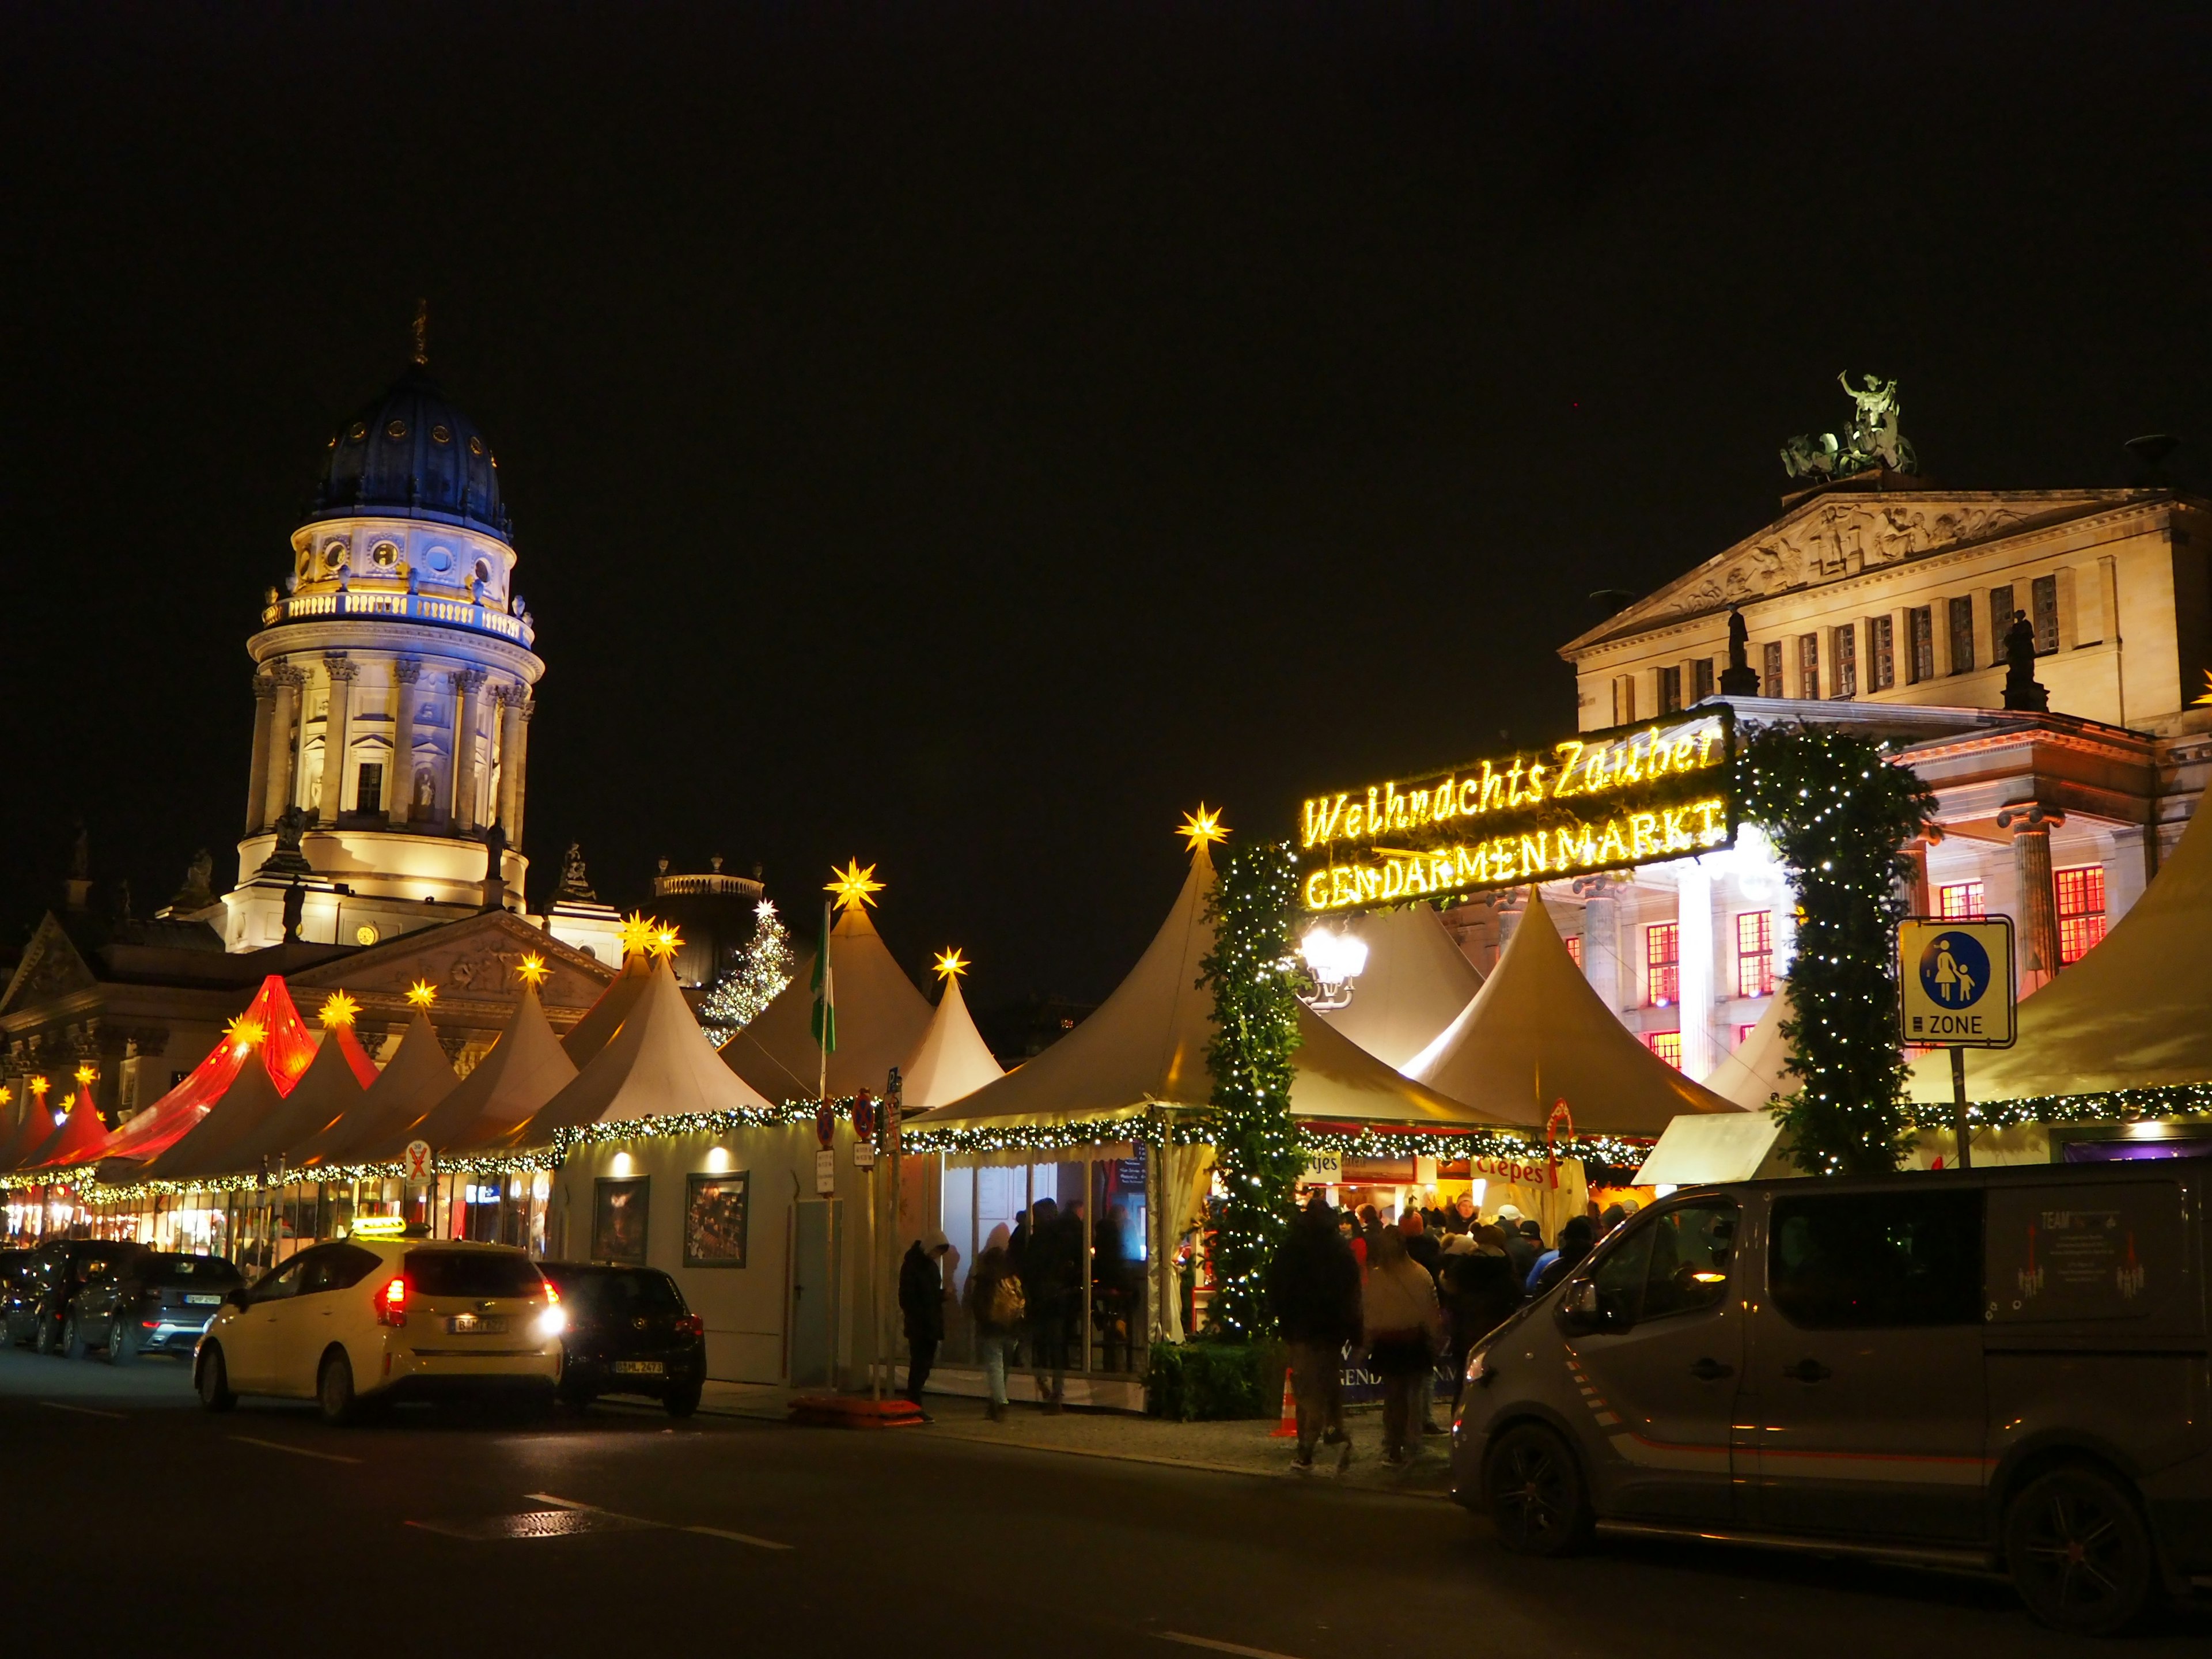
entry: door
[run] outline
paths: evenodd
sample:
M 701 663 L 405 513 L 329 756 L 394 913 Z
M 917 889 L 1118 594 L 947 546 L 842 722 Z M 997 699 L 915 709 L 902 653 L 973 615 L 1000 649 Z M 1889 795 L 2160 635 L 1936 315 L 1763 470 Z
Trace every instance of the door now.
M 268 1393 L 273 1386 L 276 1334 L 280 1316 L 296 1299 L 309 1257 L 301 1255 L 263 1279 L 252 1288 L 246 1305 L 217 1330 L 230 1386 L 237 1392 Z
M 1570 1335 L 1569 1368 L 1605 1449 L 1591 1462 L 1592 1486 L 1600 1514 L 1626 1518 L 1721 1522 L 1739 1519 L 1731 1430 L 1746 1343 L 1735 1246 L 1741 1215 L 1735 1201 L 1702 1199 L 1662 1208 L 1632 1226 L 1599 1259 L 1589 1274 L 1597 1290 L 1597 1328 Z
M 1945 1540 L 1975 1539 L 1984 1533 L 1985 1396 L 1982 1343 L 1983 1189 L 1946 1183 L 1929 1189 L 1775 1194 L 1770 1202 L 1765 1295 L 1753 1316 L 1748 1405 L 1756 1415 L 1756 1521 L 1765 1529 Z
M 793 1386 L 835 1386 L 836 1377 L 841 1242 L 840 1200 L 800 1200 L 793 1208 L 790 1298 L 787 1328 L 789 1334 L 788 1381 Z

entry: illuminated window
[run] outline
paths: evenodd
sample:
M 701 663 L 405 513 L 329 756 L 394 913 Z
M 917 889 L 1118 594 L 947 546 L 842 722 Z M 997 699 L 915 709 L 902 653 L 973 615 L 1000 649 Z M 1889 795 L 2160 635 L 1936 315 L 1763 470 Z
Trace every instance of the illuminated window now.
M 1582 935 L 1571 935 L 1565 938 L 1565 941 L 1569 955 L 1578 968 L 1583 963 L 1583 940 Z
M 1800 697 L 1809 700 L 1818 699 L 1820 696 L 1819 635 L 1814 633 L 1801 635 L 1797 641 L 1797 663 Z
M 1880 691 L 1892 689 L 1895 684 L 1895 669 L 1893 618 L 1887 614 L 1869 618 L 1867 623 L 1869 640 L 1869 672 L 1868 684 L 1869 691 Z
M 1934 637 L 1932 609 L 1929 605 L 1910 609 L 1906 613 L 1908 641 L 1907 679 L 1911 684 L 1923 682 L 1934 678 Z
M 1736 915 L 1737 971 L 1736 995 L 1741 999 L 1770 995 L 1773 990 L 1772 913 L 1769 911 L 1743 912 Z
M 1748 1040 L 1756 1027 L 1755 1023 L 1741 1024 L 1736 1027 L 1735 1046 L 1739 1048 Z
M 2060 963 L 2063 967 L 2077 962 L 2104 937 L 2106 927 L 2105 872 L 2100 865 L 2059 869 L 2054 872 L 2059 928 Z
M 1681 1036 L 1679 1031 L 1646 1033 L 1643 1040 L 1656 1055 L 1667 1064 L 1678 1071 L 1682 1068 Z
M 1856 696 L 1857 680 L 1856 627 L 1852 624 L 1845 624 L 1833 630 L 1834 678 L 1833 696 L 1838 698 L 1848 698 Z
M 1956 674 L 1971 673 L 1976 665 L 1973 634 L 1972 602 L 1970 597 L 1952 598 L 1948 603 L 1948 629 L 1950 646 L 1950 673 Z
M 1778 641 L 1765 642 L 1762 647 L 1763 665 L 1761 695 L 1770 698 L 1779 698 L 1784 696 L 1782 643 Z
M 1942 885 L 1938 890 L 1939 908 L 1942 918 L 1948 920 L 1972 920 L 1983 918 L 1986 915 L 1984 883 L 1978 881 Z
M 1679 1000 L 1679 923 L 1650 924 L 1645 930 L 1645 953 L 1647 973 L 1647 1006 L 1668 1006 Z

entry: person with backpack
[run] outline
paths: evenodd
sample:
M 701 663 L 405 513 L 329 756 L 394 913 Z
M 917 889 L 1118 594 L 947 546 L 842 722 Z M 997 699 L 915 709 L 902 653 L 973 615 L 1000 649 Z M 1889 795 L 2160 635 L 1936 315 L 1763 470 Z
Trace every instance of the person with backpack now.
M 1022 1284 L 1010 1257 L 1008 1229 L 1002 1224 L 994 1227 L 968 1278 L 963 1300 L 975 1331 L 977 1356 L 989 1389 L 988 1418 L 993 1421 L 1004 1421 L 1009 1412 L 1006 1377 L 1010 1347 L 1026 1316 L 1026 1305 Z

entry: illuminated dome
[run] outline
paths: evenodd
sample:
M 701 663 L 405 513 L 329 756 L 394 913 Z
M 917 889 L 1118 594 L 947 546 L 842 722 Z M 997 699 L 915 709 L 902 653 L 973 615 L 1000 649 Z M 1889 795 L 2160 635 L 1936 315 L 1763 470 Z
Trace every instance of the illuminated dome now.
M 307 522 L 368 514 L 394 514 L 476 527 L 511 543 L 511 524 L 501 499 L 495 456 L 478 425 L 451 403 L 419 364 L 411 368 L 381 396 L 362 408 L 331 437 L 327 462 L 307 515 Z

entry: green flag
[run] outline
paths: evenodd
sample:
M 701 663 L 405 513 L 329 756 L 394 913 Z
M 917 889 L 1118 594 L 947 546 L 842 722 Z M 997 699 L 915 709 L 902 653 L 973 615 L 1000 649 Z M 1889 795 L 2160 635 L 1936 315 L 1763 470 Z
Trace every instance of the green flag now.
M 832 926 L 832 906 L 825 901 L 820 945 L 811 979 L 812 997 L 811 1034 L 825 1055 L 837 1048 L 834 988 L 834 975 L 830 962 L 830 939 Z

